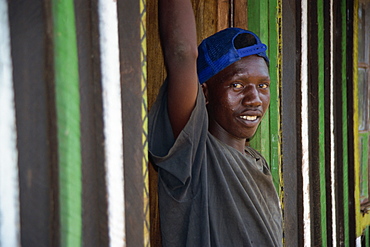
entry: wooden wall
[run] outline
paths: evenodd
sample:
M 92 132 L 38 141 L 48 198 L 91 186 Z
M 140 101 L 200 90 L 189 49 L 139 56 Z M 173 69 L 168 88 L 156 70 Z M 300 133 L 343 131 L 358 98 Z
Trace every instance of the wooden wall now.
M 166 75 L 164 68 L 157 28 L 157 2 L 153 0 L 104 1 L 100 0 L 58 0 L 12 1 L 0 0 L 0 87 L 0 100 L 2 107 L 0 114 L 0 245 L 27 246 L 160 246 L 159 219 L 156 188 L 157 184 L 156 171 L 148 164 L 147 147 L 147 114 Z M 284 246 L 351 246 L 370 245 L 370 214 L 360 211 L 360 180 L 361 172 L 359 152 L 357 86 L 357 24 L 358 1 L 236 0 L 198 1 L 192 0 L 198 31 L 198 42 L 217 31 L 230 26 L 247 28 L 257 33 L 269 45 L 270 71 L 272 81 L 270 110 L 250 145 L 261 151 L 268 161 L 281 199 L 284 218 Z
M 1 76 L 10 74 L 8 94 L 14 96 L 14 101 L 8 100 L 9 109 L 14 109 L 14 125 L 6 125 L 0 120 L 1 129 L 15 134 L 15 144 L 10 151 L 16 158 L 11 172 L 20 176 L 13 176 L 8 184 L 1 183 L 1 191 L 11 188 L 14 193 L 1 194 L 0 214 L 1 246 L 11 243 L 17 246 L 149 246 L 149 211 L 147 154 L 146 49 L 146 1 L 127 0 L 123 1 L 52 0 L 28 1 L 1 1 L 0 10 L 8 24 L 0 26 L 0 34 L 8 43 L 1 43 L 1 48 L 5 47 L 9 53 L 9 60 L 1 61 L 1 66 L 7 63 L 6 70 L 0 70 Z M 2 219 L 13 207 L 12 228 Z M 1 171 L 9 164 L 1 163 Z M 0 157 L 6 150 L 0 147 Z M 7 234 L 10 228 L 13 235 Z M 1 173 L 1 178 L 8 175 Z M 13 203 L 4 204 L 5 200 Z

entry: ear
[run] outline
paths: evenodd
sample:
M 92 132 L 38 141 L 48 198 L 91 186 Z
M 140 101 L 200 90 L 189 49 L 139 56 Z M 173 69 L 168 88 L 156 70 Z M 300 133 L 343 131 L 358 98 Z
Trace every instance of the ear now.
M 208 96 L 208 86 L 206 82 L 205 81 L 202 85 L 201 84 L 202 88 L 205 98 L 206 103 L 205 101 L 206 105 L 207 104 L 209 103 Z

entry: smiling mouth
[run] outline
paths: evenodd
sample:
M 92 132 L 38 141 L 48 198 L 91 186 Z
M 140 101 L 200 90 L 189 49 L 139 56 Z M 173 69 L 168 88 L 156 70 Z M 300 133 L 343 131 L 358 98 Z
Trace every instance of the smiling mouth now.
M 254 121 L 258 119 L 258 116 L 250 116 L 242 115 L 244 116 L 240 116 L 240 118 L 246 120 L 250 121 Z

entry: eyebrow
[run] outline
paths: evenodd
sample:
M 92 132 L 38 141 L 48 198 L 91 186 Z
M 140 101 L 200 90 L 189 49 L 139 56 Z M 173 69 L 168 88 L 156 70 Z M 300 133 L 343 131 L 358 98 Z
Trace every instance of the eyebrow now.
M 266 80 L 270 81 L 271 79 L 271 77 L 269 76 L 267 76 L 260 79 L 265 80 Z

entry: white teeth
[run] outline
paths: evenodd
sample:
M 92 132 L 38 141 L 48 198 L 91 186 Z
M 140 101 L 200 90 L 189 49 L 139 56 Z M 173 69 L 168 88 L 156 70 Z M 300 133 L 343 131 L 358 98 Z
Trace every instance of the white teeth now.
M 257 119 L 257 116 L 240 116 L 240 118 L 251 121 L 253 121 Z

